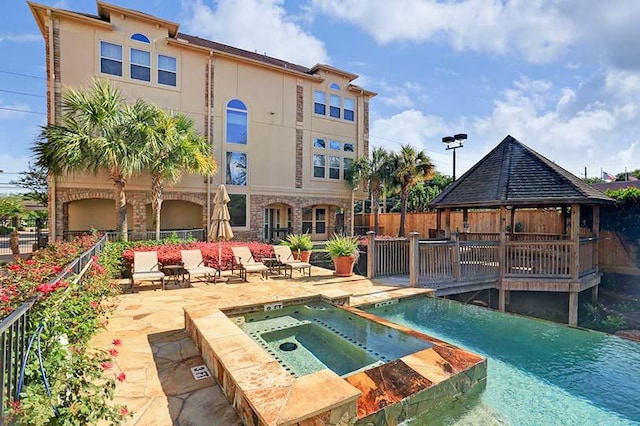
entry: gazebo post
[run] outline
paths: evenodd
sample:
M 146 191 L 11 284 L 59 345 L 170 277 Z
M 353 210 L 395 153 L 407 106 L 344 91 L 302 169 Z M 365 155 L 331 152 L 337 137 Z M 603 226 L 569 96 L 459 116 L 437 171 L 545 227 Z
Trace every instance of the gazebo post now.
M 599 233 L 600 211 L 600 205 L 593 205 L 592 235 L 596 239 L 595 243 L 593 259 L 595 272 L 599 272 Z M 592 302 L 593 304 L 597 303 L 598 297 L 598 292 L 599 286 L 597 283 L 592 289 Z
M 580 267 L 579 263 L 580 255 L 579 257 L 580 241 L 579 231 L 580 223 L 580 205 L 574 202 L 571 206 L 571 240 L 573 245 L 573 249 L 571 259 L 571 270 L 573 279 L 578 280 Z M 570 326 L 577 326 L 578 320 L 578 299 L 579 291 L 570 291 L 569 298 L 569 320 L 568 322 Z
M 499 218 L 500 226 L 500 239 L 498 255 L 499 261 L 498 291 L 498 309 L 504 313 L 505 309 L 507 295 L 507 290 L 503 286 L 503 280 L 505 276 L 506 268 L 506 232 L 505 234 L 506 209 L 504 205 L 501 205 Z
M 515 232 L 515 214 L 516 210 L 515 206 L 511 206 L 510 213 L 510 230 L 511 240 L 513 240 L 513 236 Z
M 442 209 L 437 209 L 436 224 L 436 238 L 439 238 L 440 236 L 440 232 L 442 228 Z
M 445 208 L 444 228 L 445 234 L 445 238 L 450 238 L 451 236 L 451 208 Z

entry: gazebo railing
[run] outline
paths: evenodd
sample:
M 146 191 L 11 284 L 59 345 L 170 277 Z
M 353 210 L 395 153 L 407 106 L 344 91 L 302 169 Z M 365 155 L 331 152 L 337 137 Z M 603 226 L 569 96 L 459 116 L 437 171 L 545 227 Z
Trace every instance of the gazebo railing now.
M 517 241 L 508 241 L 505 246 L 505 276 L 518 277 L 541 277 L 568 278 L 572 277 L 572 258 L 574 243 L 570 241 L 529 241 L 525 242 Z
M 594 237 L 580 238 L 579 255 L 579 275 L 581 276 L 598 271 L 598 256 L 597 251 L 598 239 Z

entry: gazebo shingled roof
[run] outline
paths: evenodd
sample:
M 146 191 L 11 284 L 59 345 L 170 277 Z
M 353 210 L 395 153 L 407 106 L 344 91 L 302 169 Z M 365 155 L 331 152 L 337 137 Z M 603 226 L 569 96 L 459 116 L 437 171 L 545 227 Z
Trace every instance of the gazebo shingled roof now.
M 504 206 L 531 207 L 567 205 L 572 203 L 585 204 L 609 204 L 615 202 L 606 195 L 512 137 L 508 135 L 504 140 L 462 176 L 448 187 L 429 204 L 433 208 L 484 208 Z

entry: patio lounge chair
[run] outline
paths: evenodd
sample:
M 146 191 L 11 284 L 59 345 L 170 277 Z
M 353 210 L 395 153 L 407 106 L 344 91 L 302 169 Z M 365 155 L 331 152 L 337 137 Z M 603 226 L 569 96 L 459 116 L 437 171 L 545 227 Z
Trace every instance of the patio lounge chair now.
M 285 245 L 274 245 L 273 247 L 275 255 L 281 265 L 283 265 L 290 269 L 290 273 L 292 277 L 292 270 L 296 269 L 301 271 L 302 275 L 306 274 L 305 273 L 305 269 L 308 269 L 308 275 L 311 276 L 311 264 L 294 259 L 292 252 L 290 247 Z
M 181 250 L 181 256 L 184 270 L 186 270 L 189 275 L 189 280 L 190 282 L 192 277 L 204 277 L 207 282 L 211 282 L 212 278 L 215 283 L 215 276 L 218 272 L 218 270 L 214 268 L 206 266 L 202 256 L 201 250 L 197 249 L 195 250 Z
M 264 263 L 255 261 L 248 247 L 245 246 L 241 247 L 231 247 L 233 254 L 233 271 L 237 267 L 239 270 L 241 279 L 246 282 L 247 280 L 247 273 L 255 273 L 260 272 L 263 278 L 268 279 L 269 268 Z
M 163 291 L 165 287 L 165 274 L 161 271 L 162 265 L 158 262 L 157 251 L 147 251 L 145 252 L 134 252 L 134 257 L 131 276 L 131 289 L 134 290 L 135 281 L 149 281 L 153 282 L 160 281 Z

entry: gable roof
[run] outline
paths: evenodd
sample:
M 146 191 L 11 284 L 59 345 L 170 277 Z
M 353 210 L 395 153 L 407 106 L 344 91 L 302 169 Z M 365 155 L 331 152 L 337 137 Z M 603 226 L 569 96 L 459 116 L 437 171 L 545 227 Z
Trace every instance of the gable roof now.
M 489 207 L 508 206 L 536 207 L 541 206 L 556 206 L 573 203 L 586 204 L 612 204 L 612 199 L 509 135 L 505 139 L 461 177 L 449 186 L 430 203 L 430 207 L 437 208 Z

